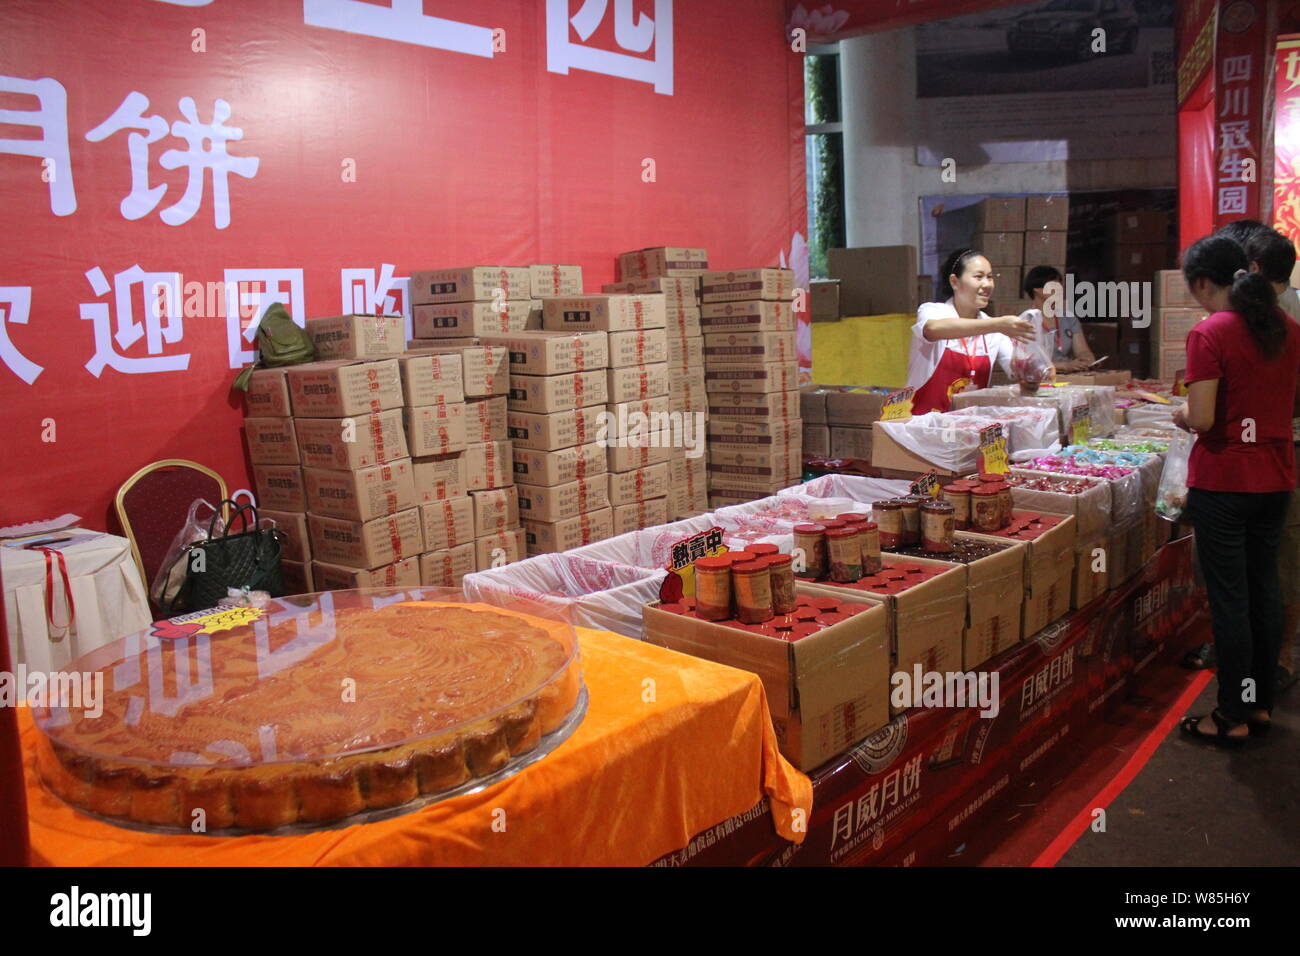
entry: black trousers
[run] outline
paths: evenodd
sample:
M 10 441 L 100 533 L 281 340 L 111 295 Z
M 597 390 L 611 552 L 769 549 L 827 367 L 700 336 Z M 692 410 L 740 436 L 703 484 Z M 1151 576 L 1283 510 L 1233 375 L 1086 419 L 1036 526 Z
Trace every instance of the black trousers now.
M 1291 492 L 1261 493 L 1216 492 L 1193 488 L 1189 492 L 1187 512 L 1194 529 L 1197 554 L 1207 587 L 1218 666 L 1218 708 L 1225 718 L 1237 724 L 1245 721 L 1252 711 L 1273 708 L 1277 666 L 1283 630 L 1283 610 L 1277 568 L 1277 552 Z

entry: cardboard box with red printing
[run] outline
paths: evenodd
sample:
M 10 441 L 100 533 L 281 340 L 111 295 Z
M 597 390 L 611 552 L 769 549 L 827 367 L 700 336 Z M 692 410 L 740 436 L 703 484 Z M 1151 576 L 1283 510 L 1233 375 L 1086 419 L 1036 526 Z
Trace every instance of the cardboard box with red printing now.
M 471 491 L 503 487 L 513 483 L 512 468 L 512 442 L 507 441 L 479 443 L 468 445 L 464 453 L 465 479 L 466 490 Z
M 748 446 L 710 441 L 707 453 L 707 461 L 711 472 L 742 474 L 752 473 L 757 475 L 768 474 L 774 479 L 780 479 L 799 469 L 803 457 L 800 444 L 784 444 L 761 446 Z
M 364 521 L 405 510 L 417 504 L 411 459 L 403 458 L 392 462 L 353 470 L 303 469 L 309 512 L 356 521 Z
M 1180 269 L 1157 271 L 1155 275 L 1155 306 L 1159 309 L 1201 308 L 1192 294 Z
M 668 499 L 664 497 L 612 507 L 613 534 L 617 535 L 665 524 L 669 521 L 668 510 Z
M 601 292 L 609 294 L 663 294 L 667 305 L 693 307 L 697 304 L 699 283 L 697 275 L 670 277 L 661 276 L 644 279 L 630 279 L 602 285 Z
M 760 365 L 743 365 L 739 364 L 710 367 L 706 365 L 705 384 L 707 392 L 731 393 L 742 392 L 764 393 L 792 391 L 798 389 L 798 366 L 796 361 L 767 363 Z
M 651 365 L 637 365 L 608 369 L 606 373 L 606 402 L 614 404 L 643 400 L 669 394 L 669 379 L 667 363 L 659 363 Z
M 472 529 L 475 539 L 520 528 L 517 490 L 514 485 L 501 488 L 478 490 L 469 492 L 472 508 Z
M 597 440 L 615 441 L 620 439 L 624 444 L 644 440 L 647 436 L 674 428 L 672 414 L 674 401 L 670 396 L 664 395 L 642 400 L 605 405 L 606 415 L 598 420 Z
M 450 549 L 431 551 L 419 557 L 420 585 L 424 587 L 459 587 L 464 576 L 476 570 L 476 550 L 473 542 L 468 542 Z
M 546 451 L 517 447 L 513 448 L 513 473 L 516 483 L 523 485 L 553 486 L 606 473 L 606 450 L 601 444 L 591 442 L 553 451 Z
M 253 464 L 266 465 L 298 465 L 301 459 L 294 419 L 287 418 L 245 418 L 244 424 L 250 460 Z
M 553 450 L 596 441 L 599 430 L 599 423 L 607 411 L 604 405 L 594 405 L 579 409 L 550 414 L 509 411 L 506 416 L 509 438 L 515 447 L 539 450 Z
M 484 571 L 523 559 L 526 555 L 525 533 L 522 528 L 499 531 L 479 538 L 474 541 L 477 570 Z
M 764 421 L 742 421 L 722 419 L 711 420 L 707 423 L 706 432 L 710 445 L 723 445 L 728 444 L 743 447 L 777 447 L 782 448 L 795 447 L 799 445 L 803 422 L 799 419 L 778 419 Z
M 292 407 L 287 383 L 286 368 L 257 369 L 252 372 L 245 395 L 245 414 L 250 417 L 269 418 L 290 416 Z
M 612 473 L 608 474 L 608 502 L 614 506 L 619 506 L 666 496 L 669 486 L 669 465 L 664 462 L 623 472 Z
M 1024 248 L 1022 262 L 1026 269 L 1041 265 L 1049 265 L 1065 262 L 1067 253 L 1067 233 L 1063 231 L 1038 231 L 1024 233 Z
M 799 414 L 799 394 L 797 390 L 760 393 L 742 392 L 734 394 L 712 392 L 708 393 L 708 414 L 711 422 L 714 418 L 742 420 L 797 419 Z
M 745 300 L 702 305 L 700 313 L 700 326 L 703 334 L 713 334 L 723 332 L 770 332 L 791 331 L 795 330 L 795 320 L 791 302 Z
M 674 247 L 651 247 L 620 254 L 618 258 L 618 277 L 620 281 L 661 277 L 696 277 L 709 268 L 707 250 L 700 248 Z
M 521 519 L 532 521 L 555 522 L 607 507 L 610 503 L 608 495 L 608 476 L 603 474 L 550 487 L 521 485 L 516 488 L 518 495 L 518 514 Z
M 423 548 L 419 508 L 411 508 L 396 514 L 361 522 L 313 514 L 308 515 L 310 541 L 314 560 L 353 568 L 372 569 L 420 554 Z
M 1156 322 L 1158 331 L 1158 339 L 1163 347 L 1174 347 L 1185 348 L 1185 343 L 1188 335 L 1193 328 L 1207 317 L 1206 311 L 1198 306 L 1193 308 L 1170 308 L 1157 310 Z
M 832 457 L 831 432 L 828 426 L 820 424 L 812 424 L 804 423 L 802 431 L 802 450 L 805 455 L 815 457 Z M 869 455 L 865 460 L 870 460 Z
M 668 362 L 668 335 L 665 329 L 646 329 L 608 333 L 608 364 L 610 368 L 618 368 Z
M 394 359 L 375 361 L 339 360 L 290 366 L 287 371 L 287 379 L 296 418 L 335 418 L 361 415 L 399 407 L 404 403 L 398 362 Z
M 792 466 L 789 460 L 781 454 L 747 457 L 748 462 L 760 461 L 757 463 L 738 464 L 734 462 L 735 454 L 723 453 L 720 457 L 710 450 L 708 467 L 708 481 L 711 488 L 749 487 L 765 490 L 779 490 L 787 485 Z
M 471 541 L 475 538 L 474 502 L 468 494 L 419 506 L 425 550 L 433 551 L 449 549 Z
M 402 408 L 402 413 L 408 448 L 413 457 L 424 457 L 451 454 L 465 450 L 468 444 L 465 423 L 465 403 L 428 405 Z
M 507 397 L 503 395 L 473 399 L 466 402 L 465 413 L 466 438 L 468 442 L 475 443 L 507 440 L 509 437 L 507 419 Z
M 549 296 L 574 296 L 583 294 L 583 279 L 581 265 L 535 264 L 529 266 L 531 298 L 536 299 Z
M 531 278 L 527 267 L 476 266 L 450 269 L 420 270 L 412 272 L 409 285 L 412 304 L 416 305 L 434 303 L 480 301 L 494 301 L 531 298 Z
M 607 453 L 608 472 L 624 472 L 672 460 L 672 445 L 675 438 L 671 431 L 661 431 L 646 434 L 627 443 L 611 443 L 601 451 Z
M 667 339 L 667 360 L 670 368 L 690 368 L 703 366 L 703 354 L 704 340 L 702 336 L 681 336 L 670 333 Z
M 508 409 L 512 411 L 551 414 L 591 405 L 604 404 L 607 400 L 607 385 L 604 369 L 561 375 L 511 375 L 508 396 Z
M 518 332 L 526 329 L 531 309 L 531 300 L 523 299 L 414 305 L 412 309 L 412 330 L 417 339 L 437 340 L 458 339 L 483 335 Z
M 282 511 L 258 505 L 258 519 L 268 519 L 274 522 L 274 526 L 281 534 L 282 560 L 301 563 L 310 562 L 311 552 L 306 515 L 302 512 Z
M 663 295 L 594 295 L 575 297 L 556 297 L 543 300 L 543 328 L 549 331 L 565 332 L 582 331 L 597 331 L 614 332 L 667 327 L 667 316 Z
M 508 358 L 507 350 L 500 347 L 480 346 L 468 344 L 478 340 L 473 339 L 464 344 L 439 343 L 433 346 L 426 346 L 425 342 L 413 343 L 413 351 L 460 355 L 462 363 L 462 385 L 466 399 L 507 394 L 509 381 Z
M 467 493 L 466 483 L 466 464 L 464 452 L 449 455 L 415 458 L 411 461 L 416 504 L 424 504 L 458 497 Z
M 316 591 L 310 562 L 297 561 L 282 559 L 280 563 L 284 595 L 310 594 Z
M 416 352 L 398 356 L 398 363 L 404 404 L 411 407 L 459 403 L 464 401 L 463 369 L 461 355 L 453 353 Z
M 363 588 L 398 587 L 419 587 L 421 583 L 418 556 L 414 556 L 374 569 L 361 569 L 321 562 L 313 562 L 311 570 L 316 590 L 343 590 Z
M 853 602 L 873 606 L 795 642 L 763 636 L 751 631 L 667 612 L 652 605 L 645 608 L 645 641 L 757 674 L 762 681 L 782 754 L 802 771 L 813 769 L 882 728 L 889 720 L 890 656 L 889 612 L 886 607 L 860 595 Z
M 522 520 L 526 545 L 529 555 L 563 552 L 610 537 L 612 533 L 612 511 L 609 507 L 553 522 Z
M 402 409 L 397 408 L 377 413 L 346 418 L 294 419 L 301 459 L 304 466 L 340 470 L 350 470 L 409 457 L 402 420 Z
M 769 300 L 790 303 L 794 293 L 794 272 L 788 269 L 774 268 L 757 268 L 753 269 L 706 272 L 700 279 L 701 302 L 706 304 L 733 301 Z
M 699 306 L 683 306 L 669 305 L 667 312 L 666 333 L 684 336 L 698 336 L 702 334 L 701 313 Z
M 609 365 L 609 353 L 606 332 L 562 332 L 538 331 L 501 335 L 484 335 L 479 337 L 482 344 L 503 347 L 508 351 L 508 364 L 511 375 L 522 374 L 548 376 L 605 368 Z
M 258 506 L 286 512 L 306 512 L 306 496 L 301 467 L 296 465 L 254 465 L 251 469 Z
M 725 332 L 705 335 L 703 353 L 706 366 L 716 365 L 784 363 L 798 361 L 794 331 L 784 332 Z
M 339 359 L 364 359 L 396 355 L 404 350 L 404 324 L 402 316 L 352 314 L 334 317 L 309 319 L 305 328 L 315 344 L 317 358 L 322 360 Z

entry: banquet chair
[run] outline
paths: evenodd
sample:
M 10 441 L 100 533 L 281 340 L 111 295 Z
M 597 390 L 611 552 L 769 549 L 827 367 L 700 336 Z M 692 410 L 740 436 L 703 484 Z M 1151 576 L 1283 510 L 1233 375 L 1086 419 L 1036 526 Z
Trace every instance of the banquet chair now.
M 226 483 L 216 472 L 195 462 L 182 459 L 166 459 L 144 466 L 123 483 L 116 494 L 116 512 L 131 546 L 133 557 L 147 593 L 166 556 L 173 539 L 185 523 L 190 506 L 196 499 L 204 499 L 216 508 L 227 496 Z M 156 616 L 165 616 L 165 609 L 157 607 L 150 597 L 150 605 Z

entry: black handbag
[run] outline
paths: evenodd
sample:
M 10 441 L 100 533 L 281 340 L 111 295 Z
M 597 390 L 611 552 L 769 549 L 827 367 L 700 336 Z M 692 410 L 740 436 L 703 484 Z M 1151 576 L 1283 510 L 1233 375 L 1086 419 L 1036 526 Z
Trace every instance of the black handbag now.
M 219 505 L 209 526 L 209 538 L 191 544 L 186 559 L 186 579 L 171 608 L 171 612 L 189 612 L 214 607 L 228 596 L 229 589 L 268 592 L 271 597 L 278 597 L 284 594 L 281 564 L 281 532 L 274 528 L 260 529 L 255 507 L 251 504 L 239 505 L 230 499 Z M 213 536 L 215 522 L 226 504 L 231 506 L 230 518 L 221 536 Z M 230 533 L 238 517 L 242 523 L 242 531 L 236 534 Z

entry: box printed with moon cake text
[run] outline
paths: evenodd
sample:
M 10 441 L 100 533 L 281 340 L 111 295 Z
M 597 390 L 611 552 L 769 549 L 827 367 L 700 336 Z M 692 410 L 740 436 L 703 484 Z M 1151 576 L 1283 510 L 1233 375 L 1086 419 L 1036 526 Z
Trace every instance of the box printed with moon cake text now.
M 465 406 L 466 437 L 468 442 L 475 443 L 490 441 L 501 441 L 509 439 L 507 419 L 507 397 L 502 395 L 477 398 L 467 401 Z
M 464 453 L 466 490 L 471 491 L 507 486 L 513 483 L 512 466 L 512 442 L 507 441 L 469 444 Z
M 431 551 L 448 549 L 473 540 L 475 536 L 475 528 L 473 499 L 468 494 L 421 505 L 419 509 L 425 549 Z
M 302 468 L 297 465 L 255 465 L 251 468 L 258 507 L 287 512 L 306 512 L 305 486 L 303 481 Z
M 412 458 L 413 481 L 417 504 L 425 504 L 460 496 L 466 494 L 466 468 L 465 453 L 461 452 L 447 455 Z
M 294 420 L 289 418 L 250 418 L 244 420 L 250 461 L 254 464 L 265 465 L 295 465 L 301 462 Z
M 606 449 L 599 443 L 591 442 L 553 451 L 513 447 L 513 472 L 516 483 L 522 485 L 552 486 L 605 473 L 606 469 Z
M 659 276 L 654 278 L 628 279 L 603 285 L 601 291 L 610 294 L 663 294 L 667 307 L 695 307 L 698 301 L 698 278 L 694 276 L 681 276 L 675 277 Z
M 608 333 L 608 363 L 610 368 L 618 368 L 667 362 L 668 357 L 668 338 L 667 331 L 663 329 L 645 329 Z
M 669 521 L 668 497 L 664 497 L 612 507 L 613 534 L 617 535 L 665 524 Z
M 421 585 L 418 557 L 414 556 L 374 569 L 360 569 L 330 564 L 325 562 L 313 562 L 311 568 L 312 578 L 316 590 L 339 590 L 382 587 L 417 587 Z
M 563 552 L 608 538 L 613 534 L 612 509 L 605 507 L 598 510 L 553 522 L 522 520 L 527 550 L 530 555 Z
M 539 413 L 554 413 L 591 405 L 604 404 L 607 400 L 607 383 L 604 369 L 560 375 L 511 375 L 508 396 L 508 408 L 513 411 Z
M 702 369 L 704 364 L 704 340 L 702 335 L 680 335 L 670 331 L 667 338 L 667 360 L 671 369 L 678 370 Z
M 536 331 L 507 334 L 483 335 L 479 337 L 483 344 L 505 348 L 508 353 L 508 363 L 511 376 L 520 374 L 549 376 L 605 368 L 609 363 L 608 341 L 605 332 L 568 332 Z
M 459 587 L 464 576 L 476 570 L 476 554 L 474 542 L 468 542 L 453 548 L 431 551 L 421 555 L 419 559 L 420 575 L 420 584 L 424 587 Z
M 312 338 L 317 357 L 322 360 L 341 359 L 363 359 L 395 355 L 402 352 L 404 344 L 403 320 L 402 316 L 351 314 L 342 316 L 310 319 L 306 322 L 305 330 Z
M 526 267 L 476 266 L 450 269 L 420 270 L 412 271 L 409 286 L 413 305 L 434 303 L 528 299 L 532 297 L 530 272 Z
M 396 408 L 377 413 L 346 418 L 300 418 L 294 420 L 302 464 L 306 467 L 349 470 L 409 457 L 402 420 L 402 408 Z
M 628 471 L 609 474 L 608 500 L 611 505 L 619 506 L 666 496 L 669 489 L 669 467 L 667 461 Z
M 523 559 L 526 555 L 525 531 L 521 528 L 503 530 L 475 539 L 476 570 L 484 571 Z
M 464 451 L 468 445 L 465 423 L 465 403 L 461 403 L 403 407 L 402 412 L 408 447 L 413 457 L 424 457 L 449 454 Z
M 595 441 L 599 433 L 601 420 L 606 411 L 604 405 L 594 405 L 557 413 L 532 413 L 508 411 L 507 416 L 508 437 L 515 447 L 538 450 L 554 450 Z
M 792 270 L 777 268 L 759 268 L 755 269 L 706 272 L 700 279 L 701 302 L 705 304 L 733 301 L 763 300 L 791 302 L 794 291 L 794 274 Z
M 396 514 L 363 522 L 357 522 L 309 513 L 308 519 L 313 558 L 318 561 L 355 568 L 373 569 L 423 552 L 423 542 L 419 508 L 411 508 Z
M 755 364 L 735 364 L 710 367 L 706 365 L 705 380 L 706 391 L 721 393 L 747 392 L 760 393 L 785 392 L 798 389 L 798 365 L 796 361 Z
M 522 331 L 526 329 L 532 301 L 524 299 L 469 302 L 455 302 L 417 305 L 413 306 L 412 330 L 417 339 L 442 340 Z
M 295 416 L 301 418 L 335 418 L 366 414 L 401 407 L 403 398 L 399 366 L 397 360 L 361 361 L 343 359 L 302 364 L 287 368 L 287 378 Z
M 302 563 L 310 561 L 311 553 L 306 515 L 301 512 L 275 510 L 271 508 L 258 506 L 258 518 L 273 521 L 275 529 L 282 533 L 282 560 Z M 288 593 L 307 593 L 292 591 Z
M 357 521 L 364 521 L 411 508 L 417 504 L 411 459 L 404 458 L 388 463 L 352 470 L 303 469 L 309 512 Z
M 652 247 L 620 254 L 618 260 L 618 278 L 620 282 L 661 277 L 675 277 L 698 278 L 708 267 L 708 254 L 706 249 L 682 247 Z
M 676 449 L 672 447 L 675 439 L 670 429 L 647 433 L 638 440 L 604 449 L 608 456 L 608 472 L 625 472 L 671 460 Z M 703 441 L 703 436 L 697 436 L 698 441 Z
M 543 327 L 549 331 L 599 331 L 612 332 L 667 327 L 667 313 L 663 295 L 645 295 L 592 295 L 577 297 L 554 297 L 543 300 Z
M 291 401 L 287 383 L 287 368 L 275 368 L 271 369 L 255 369 L 249 379 L 248 388 L 245 392 L 245 412 L 247 416 L 267 418 L 280 417 L 289 417 L 292 413 Z
M 708 412 L 710 419 L 749 420 L 798 419 L 800 410 L 799 394 L 796 390 L 761 393 L 741 392 L 733 394 L 714 392 L 708 393 Z
M 508 357 L 505 348 L 472 345 L 478 339 L 470 339 L 453 345 L 452 340 L 432 346 L 425 344 L 431 340 L 414 340 L 420 344 L 414 350 L 439 354 L 454 354 L 462 356 L 462 385 L 466 399 L 507 394 L 509 382 Z
M 747 332 L 729 331 L 704 335 L 704 357 L 706 365 L 754 364 L 780 362 L 797 362 L 795 332 Z
M 465 401 L 462 356 L 452 353 L 414 352 L 401 355 L 397 359 L 402 387 L 404 404 L 411 407 L 458 403 Z
M 795 320 L 792 303 L 787 301 L 744 300 L 740 301 L 705 304 L 700 308 L 700 324 L 703 335 L 724 332 L 775 332 L 795 330 Z
M 519 516 L 525 520 L 547 522 L 555 522 L 605 508 L 609 504 L 607 475 L 602 474 L 550 487 L 517 485 Z
M 574 296 L 583 294 L 583 279 L 581 266 L 575 265 L 543 264 L 529 265 L 531 298 L 536 299 L 552 296 Z
M 477 490 L 470 493 L 474 511 L 474 532 L 476 537 L 518 527 L 520 519 L 518 488 L 514 486 L 504 488 Z
M 669 379 L 667 362 L 648 365 L 634 365 L 618 368 L 612 368 L 607 371 L 607 402 L 614 404 L 642 400 L 669 394 Z

